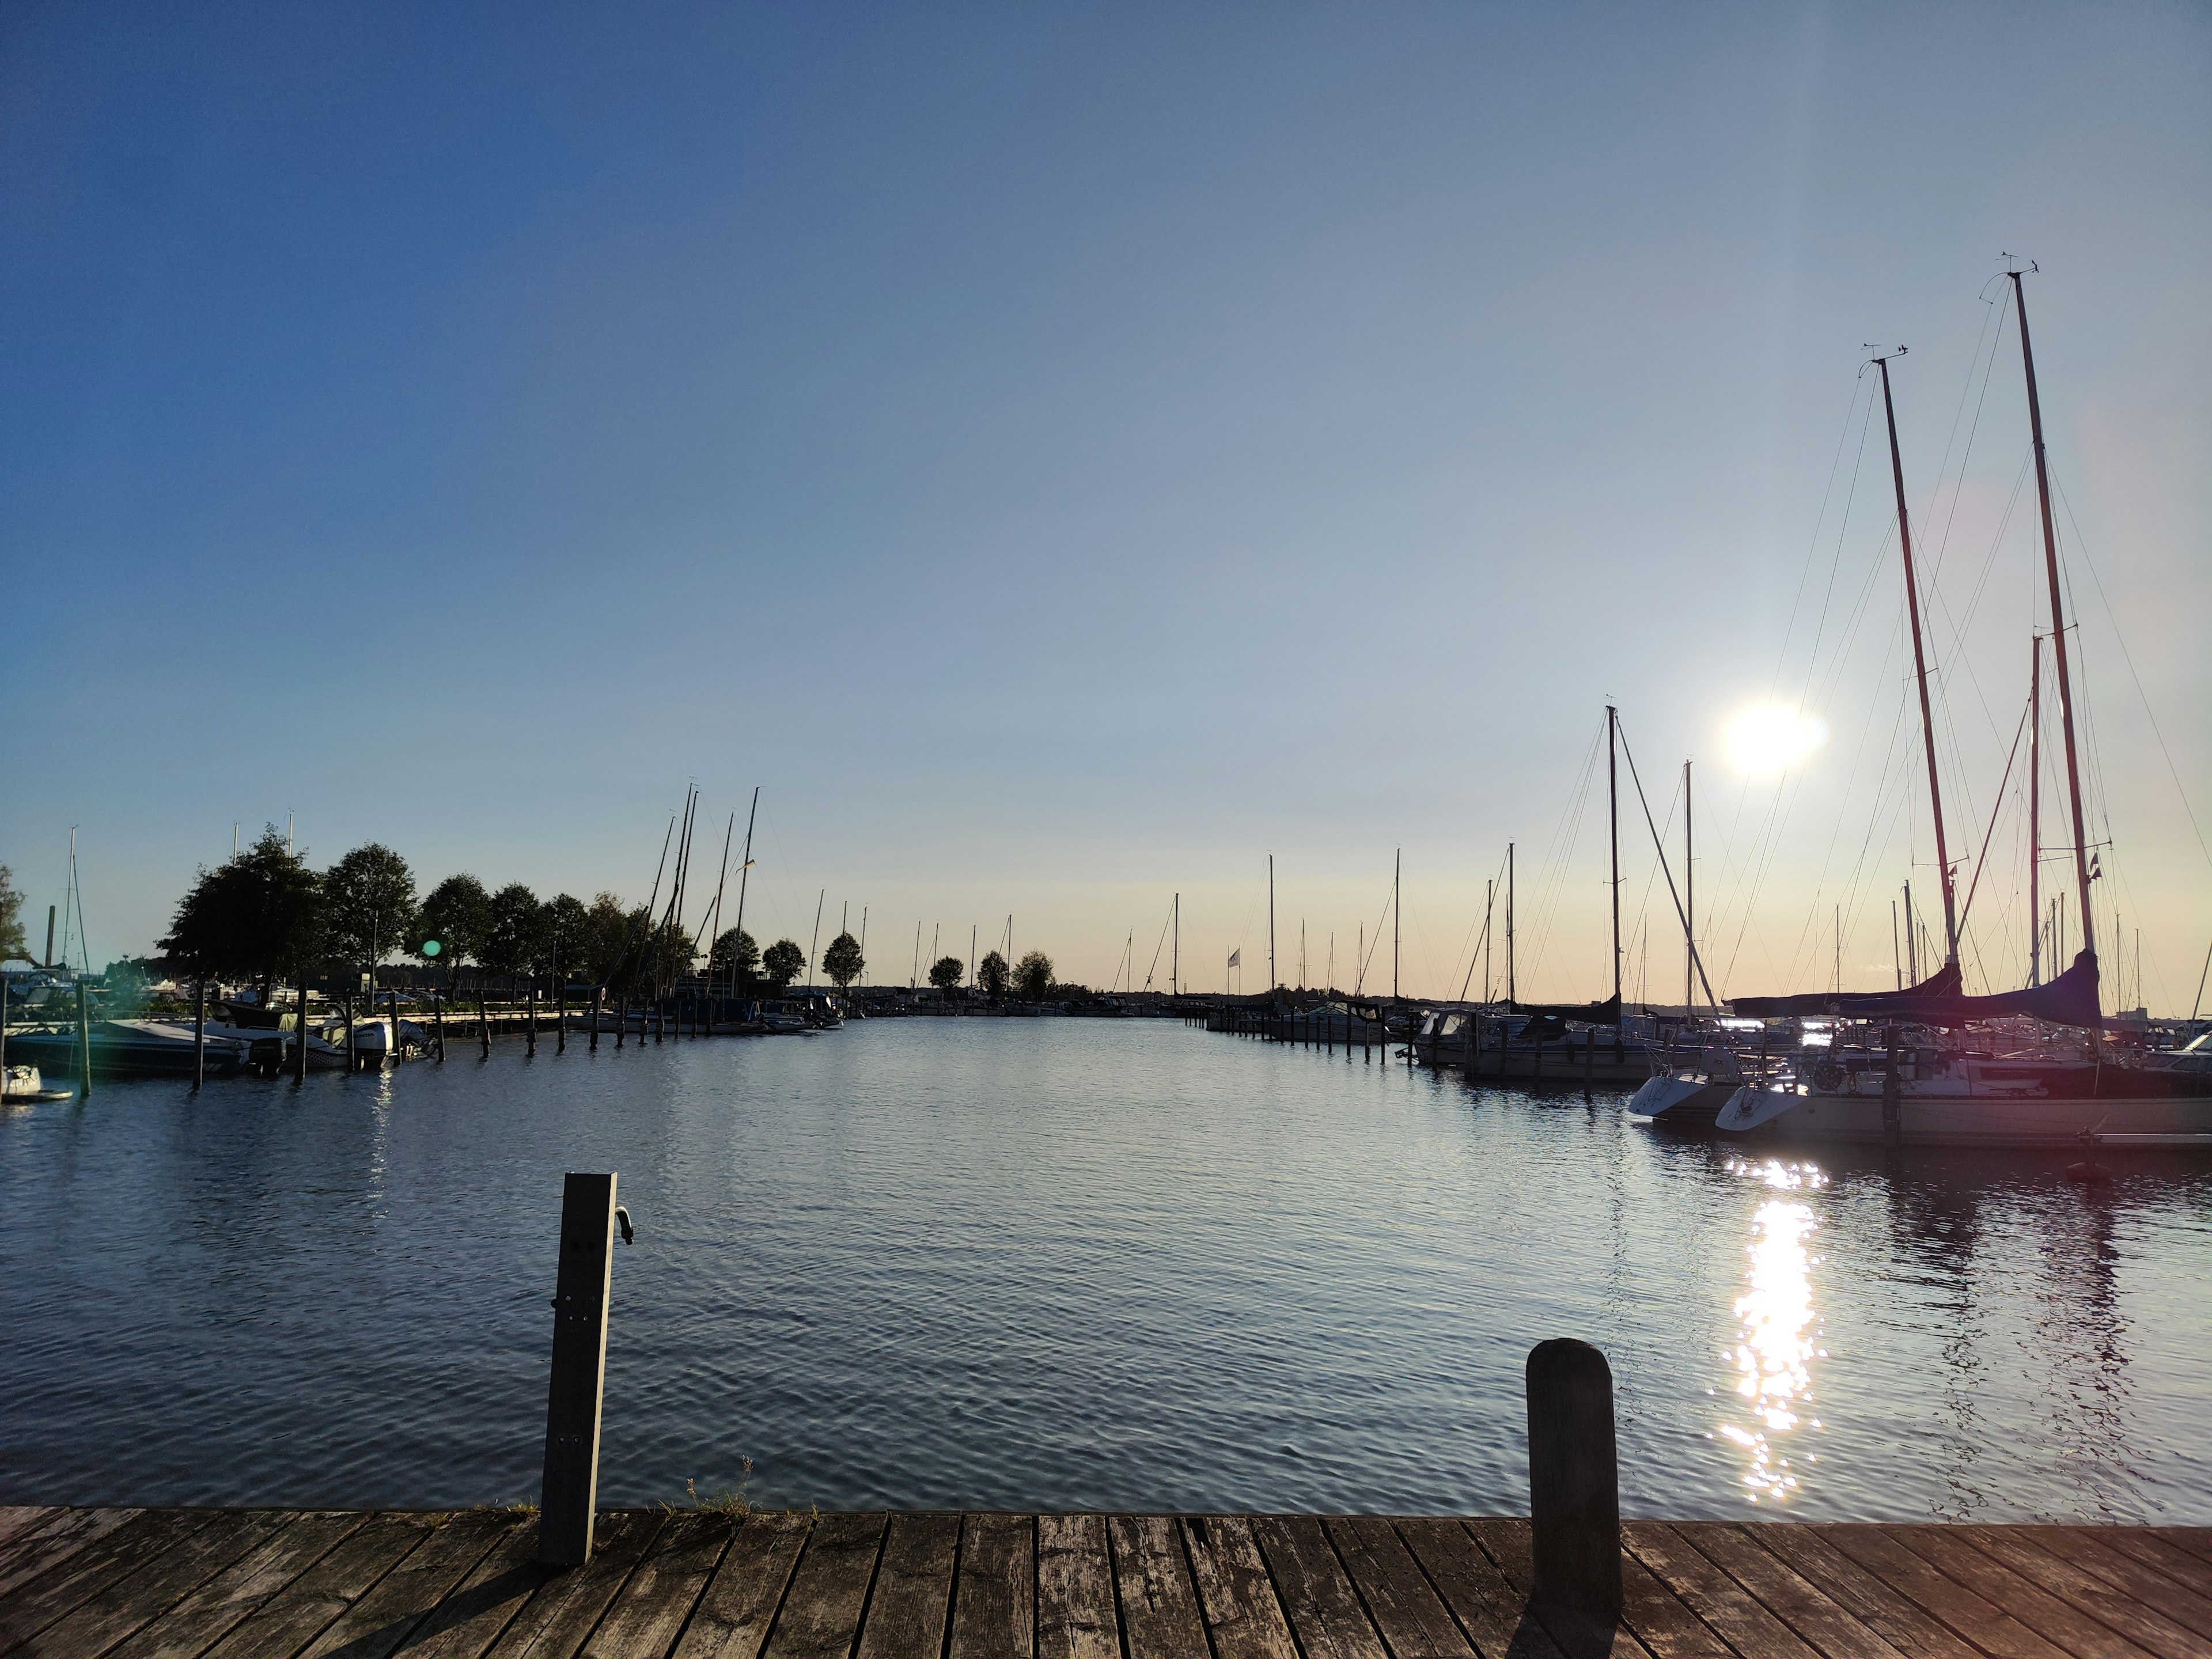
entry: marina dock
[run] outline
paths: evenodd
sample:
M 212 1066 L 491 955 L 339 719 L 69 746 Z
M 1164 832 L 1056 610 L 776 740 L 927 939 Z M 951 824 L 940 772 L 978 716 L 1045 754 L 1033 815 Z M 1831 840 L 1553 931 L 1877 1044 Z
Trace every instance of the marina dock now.
M 447 1659 L 515 1655 L 734 1659 L 906 1656 L 1054 1659 L 1575 1659 L 1601 1654 L 1651 1659 L 2183 1659 L 2212 1653 L 2212 1528 L 1630 1522 L 1624 1529 L 1624 1618 L 1613 1631 L 1594 1630 L 1530 1605 L 1530 1525 L 1520 1520 L 1388 1516 L 791 1513 L 642 1509 L 605 1513 L 589 1564 L 569 1570 L 537 1565 L 537 1519 L 523 1512 L 0 1508 L 0 1653 L 90 1659 L 159 1655 L 364 1659 L 401 1653 Z

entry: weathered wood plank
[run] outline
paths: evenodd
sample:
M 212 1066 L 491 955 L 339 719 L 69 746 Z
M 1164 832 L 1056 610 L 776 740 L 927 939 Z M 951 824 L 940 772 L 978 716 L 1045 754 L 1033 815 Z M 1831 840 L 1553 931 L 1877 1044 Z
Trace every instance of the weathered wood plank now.
M 1752 1534 L 1758 1530 L 1734 1523 L 1704 1522 L 1673 1524 L 1670 1529 L 1724 1572 L 1825 1659 L 1899 1659 L 1899 1650 L 1868 1625 L 1777 1556 L 1758 1545 Z
M 501 1514 L 506 1530 L 483 1559 L 431 1613 L 408 1638 L 408 1659 L 478 1659 L 500 1636 L 532 1594 L 559 1571 L 537 1563 L 537 1519 Z
M 842 1659 L 852 1650 L 886 1527 L 886 1517 L 881 1514 L 824 1515 L 814 1522 L 769 1640 L 768 1652 L 774 1659 Z
M 1955 1583 L 1979 1595 L 1991 1606 L 2002 1607 L 2037 1635 L 2081 1659 L 2148 1659 L 2146 1650 L 1973 1547 L 1960 1528 L 1950 1526 L 1904 1525 L 1880 1528 Z
M 809 1518 L 797 1514 L 755 1514 L 746 1516 L 706 1588 L 676 1649 L 675 1659 L 757 1659 L 773 1626 L 808 1534 Z
M 1351 1580 L 1317 1518 L 1308 1516 L 1255 1517 L 1252 1530 L 1266 1562 L 1279 1602 L 1308 1659 L 1386 1659 L 1385 1648 L 1367 1617 Z
M 212 1511 L 87 1511 L 105 1520 L 121 1513 L 126 1517 L 118 1524 L 100 1527 L 88 1519 L 83 1527 L 57 1531 L 34 1542 L 50 1546 L 34 1561 L 17 1563 L 22 1586 L 0 1595 L 0 1651 L 10 1650 L 108 1587 L 137 1571 L 213 1519 Z
M 1397 1659 L 1471 1659 L 1473 1650 L 1388 1521 L 1377 1516 L 1336 1516 L 1323 1523 L 1338 1556 L 1365 1604 L 1368 1616 Z
M 1608 1656 L 1614 1659 L 1647 1659 L 1651 1653 L 1691 1657 L 1718 1651 L 1720 1644 L 1677 1605 L 1637 1561 L 1624 1559 L 1624 1620 L 1608 1631 L 1601 1623 L 1553 1609 L 1530 1608 L 1530 1618 L 1574 1659 Z M 1534 1589 L 1533 1534 L 1528 1521 L 1477 1517 L 1463 1523 L 1499 1572 L 1525 1601 Z M 1648 1647 L 1644 1633 L 1656 1631 L 1666 1647 Z
M 1910 1659 L 1978 1659 L 1978 1650 L 1901 1590 L 1895 1589 L 1835 1548 L 1820 1527 L 1771 1523 L 1743 1526 L 1741 1534 L 1766 1550 Z
M 111 1508 L 64 1510 L 31 1534 L 21 1538 L 0 1558 L 0 1601 L 27 1586 L 89 1547 L 148 1513 L 137 1509 Z
M 61 1506 L 9 1505 L 0 1507 L 0 1559 L 3 1559 L 8 1546 L 67 1516 L 70 1511 Z
M 2197 1594 L 2117 1546 L 2118 1529 L 2047 1527 L 2004 1528 L 2005 1534 L 2039 1544 L 2047 1552 L 2102 1579 L 2118 1593 L 2152 1608 L 2205 1638 L 2212 1638 L 2212 1597 Z
M 330 1624 L 301 1656 L 301 1659 L 328 1659 L 341 1653 L 344 1659 L 386 1659 L 422 1625 L 437 1605 L 460 1586 L 495 1544 L 514 1529 L 503 1518 L 473 1511 L 436 1518 L 433 1534 Z
M 1509 1654 L 1530 1659 L 1562 1659 L 1559 1645 L 1528 1611 L 1528 1598 L 1509 1583 L 1462 1525 L 1453 1520 L 1416 1518 L 1397 1521 L 1395 1528 L 1479 1654 L 1489 1659 Z
M 1121 1650 L 1105 1519 L 1098 1515 L 1037 1516 L 1037 1659 L 1119 1659 Z
M 240 1623 L 210 1650 L 210 1659 L 291 1659 L 431 1535 L 433 1519 L 421 1515 L 373 1514 L 360 1527 L 257 1611 L 253 1617 Z
M 17 1651 L 26 1656 L 55 1655 L 58 1659 L 79 1659 L 102 1653 L 177 1604 L 201 1585 L 283 1530 L 290 1517 L 279 1511 L 217 1513 L 206 1525 L 193 1529 L 167 1550 L 113 1582 L 23 1643 Z
M 566 1659 L 577 1652 L 659 1533 L 667 1516 L 649 1511 L 615 1511 L 596 1518 L 594 1553 L 590 1561 L 580 1567 L 546 1571 L 534 1590 L 499 1636 L 489 1652 L 501 1659 Z
M 1739 1583 L 1663 1523 L 1640 1522 L 1623 1525 L 1624 1543 L 1632 1554 L 1705 1626 L 1740 1652 L 1756 1652 L 1766 1659 L 1819 1659 L 1814 1650 Z
M 860 1659 L 906 1659 L 914 1655 L 938 1655 L 944 1650 L 946 1620 L 951 1606 L 956 1561 L 959 1556 L 963 1519 L 957 1513 L 895 1515 L 890 1518 L 864 1623 L 859 1652 Z
M 2212 1565 L 2212 1528 L 2195 1527 L 2161 1527 L 2148 1529 L 2167 1541 Z
M 1200 1516 L 1186 1517 L 1182 1525 L 1203 1618 L 1210 1634 L 1215 1659 L 1297 1659 L 1297 1650 L 1248 1520 L 1242 1516 Z
M 1840 1553 L 1982 1650 L 2002 1659 L 2065 1659 L 2061 1650 L 2044 1639 L 2003 1609 L 1951 1579 L 1881 1528 L 1856 1524 L 1824 1524 L 1814 1529 Z
M 2004 1567 L 2160 1659 L 2203 1659 L 2208 1646 L 2203 1636 L 2122 1592 L 2084 1565 L 2008 1528 L 1971 1527 L 1960 1529 L 1965 1540 Z M 2037 1624 L 2045 1635 L 2052 1633 L 2047 1624 Z
M 732 1541 L 738 1526 L 735 1516 L 709 1513 L 678 1515 L 667 1522 L 629 1577 L 582 1651 L 592 1659 L 631 1659 L 641 1654 L 657 1657 L 672 1649 Z
M 1030 1659 L 1034 1648 L 1035 1595 L 1035 1534 L 1033 1517 L 1020 1515 L 970 1514 L 963 1520 L 950 1654 L 952 1659 Z
M 2166 1529 L 2114 1528 L 2112 1536 L 2112 1547 L 2131 1556 L 2199 1595 L 2212 1598 L 2212 1565 L 2166 1537 Z
M 276 1535 L 219 1573 L 118 1646 L 107 1659 L 191 1659 L 253 1613 L 362 1523 L 365 1517 L 359 1513 L 309 1512 L 299 1516 Z
M 1171 1518 L 1160 1516 L 1115 1516 L 1109 1518 L 1108 1531 L 1129 1659 L 1188 1659 L 1207 1653 L 1206 1638 L 1177 1528 Z

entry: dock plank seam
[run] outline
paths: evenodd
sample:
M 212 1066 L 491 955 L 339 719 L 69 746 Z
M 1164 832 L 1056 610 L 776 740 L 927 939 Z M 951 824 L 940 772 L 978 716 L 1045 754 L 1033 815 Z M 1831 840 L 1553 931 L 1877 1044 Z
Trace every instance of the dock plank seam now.
M 1213 1623 L 1206 1615 L 1206 1605 L 1196 1560 L 1193 1555 L 1187 1517 L 1180 1517 L 1170 1522 L 1182 1561 L 1184 1571 L 1192 1587 L 1193 1597 L 1198 1611 L 1198 1623 L 1207 1645 L 1208 1659 L 1222 1659 Z
M 2163 1659 L 2199 1659 L 2203 1650 L 2203 1638 L 2145 1604 L 2114 1596 L 2110 1588 L 2089 1571 L 2033 1540 L 1992 1537 L 1986 1528 L 1964 1528 L 1966 1543 L 2125 1639 Z
M 2052 1592 L 1974 1549 L 1960 1528 L 1944 1527 L 1940 1544 L 1923 1527 L 1899 1525 L 1882 1530 L 1958 1585 L 2005 1609 L 2008 1615 L 2075 1659 L 2156 1659 L 2154 1654 L 2092 1617 L 2084 1629 L 2082 1616 Z M 2042 1614 L 2029 1624 L 2027 1616 L 2039 1607 Z

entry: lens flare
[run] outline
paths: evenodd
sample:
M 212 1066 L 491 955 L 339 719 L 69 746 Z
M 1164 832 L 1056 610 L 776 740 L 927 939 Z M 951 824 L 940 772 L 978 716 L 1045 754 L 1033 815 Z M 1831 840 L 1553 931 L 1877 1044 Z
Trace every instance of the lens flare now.
M 1826 742 L 1826 726 L 1817 717 L 1778 705 L 1762 705 L 1740 712 L 1729 723 L 1725 741 L 1730 758 L 1740 769 L 1756 775 L 1772 775 L 1799 763 Z

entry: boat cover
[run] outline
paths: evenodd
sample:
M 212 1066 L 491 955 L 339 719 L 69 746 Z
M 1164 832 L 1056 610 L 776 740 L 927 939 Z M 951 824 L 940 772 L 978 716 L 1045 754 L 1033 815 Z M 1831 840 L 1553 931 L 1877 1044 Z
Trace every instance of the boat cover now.
M 2067 970 L 2045 985 L 1985 996 L 1960 994 L 1958 969 L 1951 964 L 1927 981 L 1900 992 L 1731 999 L 1732 1010 L 1743 1018 L 1776 1018 L 1801 1015 L 1897 1020 L 1953 1028 L 2000 1017 L 2023 1015 L 2087 1030 L 2100 1026 L 2098 963 L 2094 952 L 2084 950 Z
M 1616 995 L 1601 1001 L 1582 1005 L 1536 1005 L 1509 1001 L 1504 1004 L 1505 1012 L 1535 1018 L 1598 1025 L 1619 1025 L 1620 1019 L 1621 1000 Z

